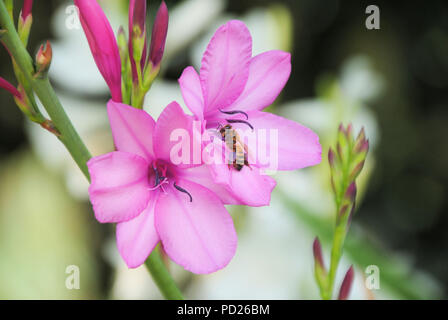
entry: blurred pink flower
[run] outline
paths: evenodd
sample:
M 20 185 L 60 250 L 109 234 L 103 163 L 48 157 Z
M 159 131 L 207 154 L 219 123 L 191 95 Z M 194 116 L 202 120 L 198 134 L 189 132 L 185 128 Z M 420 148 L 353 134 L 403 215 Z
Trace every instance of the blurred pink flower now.
M 278 163 L 277 170 L 293 170 L 318 164 L 321 160 L 321 147 L 318 136 L 311 130 L 297 123 L 262 110 L 272 104 L 286 84 L 291 72 L 291 58 L 289 53 L 276 50 L 265 52 L 252 58 L 252 39 L 249 31 L 242 21 L 233 20 L 220 27 L 213 36 L 203 56 L 199 76 L 193 67 L 186 68 L 180 78 L 179 82 L 185 103 L 193 113 L 196 119 L 202 122 L 206 129 L 215 129 L 219 126 L 230 124 L 233 129 L 240 130 L 250 128 L 255 131 L 262 129 L 275 129 L 278 133 L 278 144 L 275 148 L 278 153 Z M 269 205 L 271 193 L 276 184 L 274 179 L 260 173 L 263 166 L 256 155 L 254 163 L 244 167 L 239 171 L 227 165 L 211 164 L 210 169 L 216 182 L 223 186 L 232 193 L 239 203 L 254 206 Z M 270 151 L 270 142 L 268 138 L 266 149 Z
M 114 140 L 117 151 L 93 158 L 87 163 L 92 181 L 89 191 L 90 197 L 97 220 L 103 223 L 118 223 L 116 231 L 117 244 L 120 254 L 130 268 L 138 267 L 143 263 L 159 241 L 163 243 L 163 248 L 171 259 L 193 273 L 211 273 L 227 265 L 235 253 L 237 238 L 232 219 L 219 198 L 207 186 L 215 187 L 204 166 L 184 165 L 175 166 L 170 160 L 170 152 L 174 144 L 169 138 L 174 129 L 191 130 L 193 118 L 184 114 L 178 103 L 174 102 L 167 106 L 156 123 L 147 112 L 122 104 L 109 101 L 108 112 Z
M 108 85 L 111 92 L 112 99 L 116 102 L 122 102 L 121 73 L 121 60 L 117 42 L 113 31 L 109 22 L 102 9 L 96 0 L 74 0 L 75 5 L 79 8 L 80 18 L 81 24 L 86 36 L 93 56 L 99 70 Z

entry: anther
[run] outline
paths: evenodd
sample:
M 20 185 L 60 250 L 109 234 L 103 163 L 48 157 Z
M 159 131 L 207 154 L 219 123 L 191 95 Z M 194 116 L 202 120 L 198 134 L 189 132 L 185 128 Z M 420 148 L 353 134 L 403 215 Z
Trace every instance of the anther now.
M 254 127 L 248 122 L 244 120 L 228 119 L 225 120 L 229 123 L 238 123 L 245 124 L 251 128 L 253 131 L 254 129 Z
M 174 187 L 179 191 L 188 195 L 190 199 L 190 203 L 191 201 L 192 203 L 193 199 L 190 193 L 184 189 L 176 185 L 176 183 L 174 183 Z
M 250 119 L 249 118 L 248 114 L 246 112 L 238 110 L 226 111 L 224 111 L 220 109 L 219 110 L 221 113 L 229 115 L 242 114 L 246 117 L 246 120 Z

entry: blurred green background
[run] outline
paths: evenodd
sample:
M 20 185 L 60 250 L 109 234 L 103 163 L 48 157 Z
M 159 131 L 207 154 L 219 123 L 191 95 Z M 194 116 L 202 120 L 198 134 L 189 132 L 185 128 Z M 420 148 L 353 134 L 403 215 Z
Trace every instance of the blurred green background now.
M 327 147 L 333 143 L 339 122 L 352 122 L 357 131 L 364 125 L 372 144 L 367 167 L 361 178 L 361 196 L 338 279 L 349 264 L 354 263 L 356 274 L 351 299 L 436 299 L 448 297 L 448 217 L 447 213 L 448 153 L 446 140 L 448 133 L 448 3 L 442 0 L 424 1 L 287 0 L 281 1 L 241 0 L 166 0 L 171 18 L 162 75 L 146 98 L 145 109 L 156 117 L 164 106 L 172 100 L 182 101 L 177 81 L 184 67 L 192 65 L 198 68 L 203 50 L 216 28 L 227 20 L 234 18 L 245 21 L 254 37 L 254 54 L 275 48 L 292 52 L 293 71 L 285 90 L 270 110 L 307 125 L 319 134 L 324 148 L 322 165 L 290 174 L 279 173 L 275 178 L 279 181 L 270 208 L 231 208 L 238 229 L 239 243 L 237 255 L 226 269 L 213 275 L 193 276 L 172 265 L 172 271 L 189 298 L 244 298 L 317 299 L 318 295 L 313 279 L 312 240 L 317 234 L 323 240 L 327 263 L 334 215 L 326 158 Z M 115 247 L 113 226 L 99 224 L 95 220 L 86 195 L 87 184 L 57 140 L 24 118 L 7 92 L 0 91 L 1 110 L 0 123 L 0 299 L 77 299 L 81 298 L 148 299 L 160 297 L 145 269 L 128 270 L 119 257 Z M 69 1 L 35 1 L 33 13 L 34 21 L 29 48 L 32 55 L 44 40 L 51 39 L 54 50 L 54 59 L 50 75 L 61 99 L 92 153 L 96 155 L 112 150 L 112 143 L 105 111 L 108 92 L 93 62 L 81 29 L 66 28 Z M 121 23 L 126 26 L 128 0 L 100 1 L 116 31 Z M 380 270 L 381 289 L 369 291 L 364 284 L 365 267 L 376 264 Z M 366 6 L 373 3 L 380 8 L 380 30 L 366 30 Z M 75 265 L 80 268 L 80 290 L 66 289 L 66 266 Z M 0 53 L 0 75 L 14 83 L 10 60 L 4 48 Z M 151 22 L 160 1 L 149 1 Z M 22 1 L 15 1 L 17 12 Z

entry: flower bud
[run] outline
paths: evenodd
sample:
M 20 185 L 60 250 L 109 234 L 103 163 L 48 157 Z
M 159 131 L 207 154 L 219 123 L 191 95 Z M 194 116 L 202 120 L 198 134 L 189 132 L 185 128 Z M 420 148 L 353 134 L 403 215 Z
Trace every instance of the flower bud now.
M 353 169 L 350 174 L 349 179 L 353 181 L 356 179 L 362 170 L 364 166 L 365 161 L 364 160 L 360 162 L 353 168 Z
M 146 4 L 146 0 L 131 0 L 129 6 L 129 41 L 128 45 L 129 49 L 129 55 L 131 63 L 133 80 L 135 83 L 138 79 L 137 63 L 141 71 L 143 69 L 146 62 L 146 48 L 147 44 L 146 27 L 146 15 L 147 11 Z
M 349 186 L 346 191 L 345 196 L 346 199 L 352 203 L 355 201 L 356 197 L 357 190 L 356 183 L 353 181 Z
M 45 45 L 41 45 L 39 50 L 36 56 L 36 61 L 37 75 L 41 76 L 46 73 L 47 73 L 50 67 L 52 59 L 52 48 L 50 43 L 47 39 L 47 41 Z
M 121 59 L 122 65 L 122 72 L 123 74 L 123 70 L 126 66 L 126 60 L 127 62 L 129 56 L 127 39 L 123 27 L 120 27 L 118 33 L 117 37 L 117 41 Z
M 315 276 L 317 282 L 322 293 L 323 292 L 327 286 L 328 284 L 327 272 L 325 268 L 322 254 L 322 250 L 320 242 L 318 238 L 316 237 L 313 243 L 313 252 L 315 264 L 314 266 Z
M 162 1 L 157 13 L 154 23 L 152 32 L 150 50 L 150 60 L 155 69 L 160 65 L 164 52 L 165 44 L 167 35 L 169 19 L 168 10 L 166 5 L 164 1 Z
M 319 266 L 321 268 L 325 270 L 325 269 L 322 252 L 321 244 L 318 238 L 319 237 L 316 237 L 313 243 L 313 252 L 315 263 L 317 263 Z
M 354 273 L 353 266 L 351 266 L 348 270 L 345 276 L 341 285 L 339 293 L 338 300 L 347 300 L 350 293 L 354 277 Z
M 24 0 L 24 1 L 20 17 L 24 20 L 26 20 L 30 15 L 31 17 L 32 8 L 33 4 L 33 0 Z
M 115 36 L 111 26 L 107 18 L 98 2 L 93 0 L 74 0 L 75 5 L 78 7 L 80 20 L 83 29 L 89 44 L 95 62 L 101 74 L 110 88 L 112 99 L 116 102 L 122 102 L 122 96 L 121 59 L 120 54 Z
M 32 12 L 32 10 L 33 0 L 24 0 L 24 2 L 21 13 L 18 20 L 18 33 L 20 38 L 25 46 L 27 45 L 30 32 L 33 20 L 31 12 Z
M 335 154 L 332 148 L 329 148 L 328 156 L 329 166 L 330 164 L 330 169 L 333 170 L 335 166 Z
M 15 87 L 10 83 L 6 80 L 4 78 L 0 77 L 0 88 L 7 90 L 10 93 L 16 98 L 21 98 L 21 95 L 17 88 Z

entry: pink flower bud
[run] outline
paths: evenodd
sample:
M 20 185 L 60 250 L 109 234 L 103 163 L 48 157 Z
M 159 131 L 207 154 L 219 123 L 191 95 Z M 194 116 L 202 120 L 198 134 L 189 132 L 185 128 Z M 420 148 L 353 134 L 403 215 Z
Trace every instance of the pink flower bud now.
M 152 33 L 150 49 L 150 60 L 153 66 L 158 66 L 162 59 L 164 52 L 165 44 L 167 35 L 169 18 L 168 14 L 168 10 L 166 5 L 164 1 L 162 1 L 157 13 L 154 23 Z
M 128 43 L 129 49 L 129 55 L 131 63 L 133 80 L 136 81 L 138 78 L 138 74 L 136 64 L 134 57 L 134 53 L 136 53 L 140 60 L 140 64 L 142 71 L 144 67 L 146 62 L 147 55 L 146 18 L 147 9 L 146 4 L 146 0 L 130 0 L 129 9 L 129 39 Z
M 36 56 L 36 60 L 37 72 L 39 73 L 48 71 L 49 68 L 52 60 L 52 48 L 50 43 L 47 39 L 47 41 L 45 45 L 41 45 L 38 52 Z
M 354 202 L 356 198 L 357 190 L 356 183 L 354 182 L 352 182 L 349 186 L 346 191 L 345 197 L 352 203 Z
M 117 42 L 115 38 L 114 33 L 108 20 L 100 6 L 96 0 L 74 0 L 75 5 L 79 8 L 80 18 L 81 24 L 86 36 L 93 56 L 99 70 L 109 87 L 114 101 L 118 102 L 122 102 L 121 83 L 121 60 Z
M 328 154 L 328 158 L 329 164 L 331 169 L 334 169 L 335 165 L 335 154 L 332 148 L 330 148 Z
M 33 0 L 24 0 L 23 7 L 21 13 L 21 18 L 24 20 L 28 19 L 27 18 L 31 13 L 32 12 Z
M 341 285 L 339 293 L 338 300 L 347 300 L 348 296 L 349 296 L 353 281 L 354 277 L 354 273 L 353 266 L 351 266 L 348 270 Z
M 321 244 L 318 238 L 319 237 L 316 237 L 313 243 L 313 252 L 315 263 L 319 265 L 320 268 L 325 269 L 322 252 Z
M 6 80 L 4 78 L 0 77 L 0 88 L 2 88 L 6 90 L 10 93 L 15 97 L 19 99 L 21 99 L 21 95 L 19 91 L 10 83 Z

